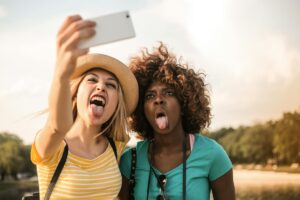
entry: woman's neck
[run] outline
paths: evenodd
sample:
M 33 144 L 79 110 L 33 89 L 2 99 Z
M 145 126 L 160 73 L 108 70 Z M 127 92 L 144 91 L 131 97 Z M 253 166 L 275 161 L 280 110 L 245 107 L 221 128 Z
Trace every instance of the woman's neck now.
M 173 169 L 180 164 L 183 163 L 184 157 L 183 159 L 185 153 L 185 157 L 189 155 L 189 143 L 186 135 L 184 131 L 183 130 L 177 133 L 176 132 L 164 135 L 162 134 L 155 134 L 155 139 L 154 137 L 153 142 L 150 143 L 148 151 L 148 158 L 151 164 L 152 165 L 160 171 L 160 172 L 165 173 Z
M 85 126 L 85 124 L 80 122 L 81 121 L 75 121 L 75 122 L 71 129 L 67 134 L 65 138 L 71 152 L 76 155 L 84 158 L 93 159 L 95 158 L 101 154 L 106 150 L 108 143 L 107 139 L 103 135 L 99 135 L 99 127 Z
M 158 153 L 170 153 L 178 151 L 182 151 L 182 145 L 185 138 L 185 132 L 182 130 L 178 131 L 176 131 L 172 133 L 166 134 L 154 134 L 154 136 L 153 143 L 155 147 L 155 151 Z
M 85 123 L 80 120 L 76 120 L 73 125 L 72 127 L 66 136 L 67 139 L 71 139 L 88 146 L 89 145 L 96 143 L 96 138 L 98 135 L 99 140 L 102 137 L 100 135 L 99 137 L 100 127 L 86 125 Z

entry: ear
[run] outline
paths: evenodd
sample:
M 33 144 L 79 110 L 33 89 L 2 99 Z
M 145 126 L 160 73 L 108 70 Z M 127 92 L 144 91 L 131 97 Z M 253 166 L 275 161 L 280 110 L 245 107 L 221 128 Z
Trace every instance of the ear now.
M 72 98 L 73 104 L 76 103 L 77 99 L 77 96 L 75 96 Z
M 72 100 L 72 107 L 73 109 L 77 107 L 77 97 L 75 96 Z M 77 110 L 77 109 L 76 108 L 76 110 Z

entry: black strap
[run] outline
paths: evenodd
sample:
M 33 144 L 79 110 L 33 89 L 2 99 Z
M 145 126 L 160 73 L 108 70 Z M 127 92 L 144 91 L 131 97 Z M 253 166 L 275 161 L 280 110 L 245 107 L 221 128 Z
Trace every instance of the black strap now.
M 116 158 L 118 161 L 117 151 L 116 146 L 114 141 L 111 137 L 107 137 L 108 140 L 114 152 Z
M 185 200 L 186 198 L 186 135 L 185 135 L 183 140 L 182 149 L 183 153 L 182 158 L 183 162 L 182 181 L 182 199 Z M 151 181 L 151 177 L 152 171 L 156 177 L 157 181 L 158 180 L 158 176 L 155 172 L 151 165 L 151 156 L 150 159 L 150 165 L 148 181 L 147 192 L 147 200 L 148 200 L 149 194 L 149 190 Z M 164 194 L 165 192 L 160 183 L 159 185 L 163 192 Z M 150 142 L 149 145 L 151 144 Z M 159 181 L 157 182 L 159 183 Z
M 146 200 L 150 199 L 149 198 L 149 194 L 151 179 L 151 167 L 149 170 L 148 179 L 147 192 L 147 196 Z
M 132 148 L 131 151 L 132 155 L 131 164 L 131 169 L 129 183 L 129 198 L 130 200 L 134 200 L 134 194 L 135 178 L 135 172 L 137 159 L 136 156 L 136 148 Z
M 185 134 L 183 145 L 183 177 L 181 178 L 183 178 L 182 182 L 183 181 L 182 187 L 183 195 L 182 193 L 183 197 L 183 200 L 186 200 L 186 136 Z M 188 136 L 189 138 L 189 135 Z
M 68 153 L 68 145 L 66 144 L 64 148 L 64 151 L 60 161 L 53 175 L 48 187 L 47 191 L 45 195 L 45 200 L 49 200 L 52 192 L 58 179 L 66 161 Z M 108 140 L 110 144 L 113 149 L 116 158 L 117 160 L 117 151 L 115 143 L 113 139 L 109 137 L 107 137 Z
M 53 190 L 58 179 L 63 168 L 67 158 L 68 152 L 68 145 L 66 144 L 64 148 L 64 151 L 60 161 L 54 173 L 50 182 L 44 199 L 47 200 L 51 199 L 50 198 L 50 196 Z

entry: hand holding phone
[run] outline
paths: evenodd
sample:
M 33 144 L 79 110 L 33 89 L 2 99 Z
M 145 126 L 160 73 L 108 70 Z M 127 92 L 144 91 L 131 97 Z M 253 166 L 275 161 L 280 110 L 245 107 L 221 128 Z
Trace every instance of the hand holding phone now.
M 89 48 L 97 45 L 109 43 L 117 41 L 135 37 L 135 33 L 131 17 L 128 11 L 123 11 L 121 12 L 115 13 L 98 17 L 90 19 L 89 20 L 95 21 L 96 25 L 95 29 L 96 33 L 93 37 L 80 41 L 78 45 L 79 48 Z

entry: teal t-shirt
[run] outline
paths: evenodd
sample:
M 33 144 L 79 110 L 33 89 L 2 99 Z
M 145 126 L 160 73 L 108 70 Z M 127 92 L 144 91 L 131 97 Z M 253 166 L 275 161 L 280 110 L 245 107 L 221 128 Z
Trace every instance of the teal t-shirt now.
M 209 182 L 215 180 L 226 173 L 232 168 L 232 164 L 228 156 L 222 147 L 215 141 L 205 136 L 199 134 L 195 134 L 195 142 L 191 153 L 186 162 L 186 199 L 191 200 L 210 200 L 210 189 Z M 156 199 L 156 196 L 160 194 L 160 192 L 155 175 L 152 172 L 149 177 L 150 167 L 147 154 L 148 150 L 149 141 L 145 140 L 137 143 L 136 149 L 137 151 L 137 164 L 135 172 L 135 182 L 134 193 L 135 199 L 144 200 L 147 196 L 148 179 L 150 176 L 149 195 L 149 199 Z M 166 191 L 171 200 L 182 200 L 182 172 L 183 164 L 179 165 L 165 174 L 167 178 Z M 129 179 L 130 178 L 131 164 L 131 149 L 127 149 L 121 157 L 120 168 L 123 175 Z M 157 174 L 162 174 L 156 169 L 154 169 Z

